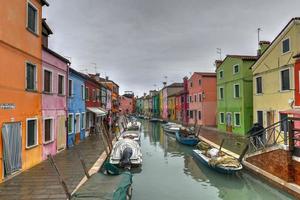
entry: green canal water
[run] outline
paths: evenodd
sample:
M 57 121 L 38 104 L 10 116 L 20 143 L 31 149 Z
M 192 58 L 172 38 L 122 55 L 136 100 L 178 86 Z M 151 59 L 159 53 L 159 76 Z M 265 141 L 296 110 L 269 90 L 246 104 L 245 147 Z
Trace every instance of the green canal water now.
M 215 200 L 219 199 L 230 200 L 273 200 L 294 199 L 293 197 L 282 191 L 267 184 L 253 175 L 244 171 L 234 176 L 230 176 L 217 173 L 195 161 L 192 156 L 192 148 L 177 143 L 175 138 L 169 135 L 164 134 L 160 123 L 153 123 L 142 120 L 143 129 L 142 131 L 141 144 L 143 155 L 143 162 L 142 171 L 133 175 L 133 200 Z

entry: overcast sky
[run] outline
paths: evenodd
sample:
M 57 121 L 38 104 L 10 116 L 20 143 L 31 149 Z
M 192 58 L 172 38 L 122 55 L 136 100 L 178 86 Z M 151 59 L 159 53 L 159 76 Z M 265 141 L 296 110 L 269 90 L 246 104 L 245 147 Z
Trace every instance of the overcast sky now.
M 50 36 L 49 47 L 67 57 L 71 57 L 72 67 L 82 72 L 94 73 L 97 65 L 97 71 L 103 76 L 107 76 L 119 84 L 121 93 L 127 90 L 131 90 L 140 95 L 145 91 L 156 88 L 161 88 L 166 75 L 168 84 L 173 82 L 182 81 L 183 76 L 188 76 L 195 71 L 214 71 L 214 60 L 219 58 L 216 48 L 222 48 L 222 58 L 227 54 L 244 54 L 255 55 L 257 48 L 257 27 L 263 28 L 260 36 L 261 40 L 267 40 L 272 41 L 292 17 L 298 17 L 300 13 L 300 0 L 280 0 L 48 0 L 50 7 L 44 7 L 43 14 L 54 33 Z

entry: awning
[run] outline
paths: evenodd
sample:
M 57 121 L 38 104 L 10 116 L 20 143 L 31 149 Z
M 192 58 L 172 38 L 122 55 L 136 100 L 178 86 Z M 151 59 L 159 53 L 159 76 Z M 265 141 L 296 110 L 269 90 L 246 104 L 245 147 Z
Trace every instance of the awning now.
M 103 116 L 107 115 L 107 112 L 104 110 L 98 107 L 87 107 L 87 110 L 92 112 L 96 114 L 98 116 Z

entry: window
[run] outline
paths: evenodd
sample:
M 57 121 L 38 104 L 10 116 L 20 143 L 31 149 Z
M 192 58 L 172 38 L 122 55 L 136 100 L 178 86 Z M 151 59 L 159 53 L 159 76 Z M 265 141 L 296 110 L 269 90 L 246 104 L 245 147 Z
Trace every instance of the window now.
M 85 98 L 85 90 L 84 85 L 81 85 L 81 95 L 83 101 Z
M 184 96 L 181 96 L 181 103 L 184 103 Z
M 64 76 L 62 75 L 58 75 L 58 93 L 59 95 L 63 95 L 66 93 L 64 91 L 65 89 Z
M 280 121 L 285 120 L 283 119 L 287 119 L 288 115 L 283 113 L 280 113 Z M 288 124 L 284 121 L 282 122 L 281 122 L 280 126 L 280 130 L 283 131 L 284 131 L 285 128 L 283 127 L 287 125 Z
M 233 68 L 233 74 L 237 74 L 239 71 L 239 65 L 234 65 Z
M 200 96 L 198 98 L 200 103 L 202 100 L 202 95 L 201 94 L 197 95 Z
M 79 133 L 80 131 L 80 129 L 81 125 L 80 127 L 81 118 L 80 120 L 81 116 L 80 118 L 81 114 L 79 113 L 75 115 L 75 133 Z
M 189 101 L 191 104 L 192 100 L 192 96 L 189 96 Z
M 31 31 L 37 34 L 38 17 L 38 13 L 36 8 L 30 3 L 28 1 L 27 8 L 27 28 Z
M 93 101 L 96 101 L 96 92 L 94 88 L 92 91 L 92 97 Z
M 37 89 L 36 84 L 37 80 L 36 67 L 35 65 L 30 63 L 26 63 L 26 89 L 29 90 L 35 90 Z
M 224 74 L 223 70 L 219 71 L 219 79 L 222 79 Z
M 262 94 L 262 77 L 257 77 L 256 80 L 256 94 Z
M 85 98 L 88 102 L 89 98 L 89 88 L 87 86 L 85 89 Z
M 263 125 L 263 111 L 257 111 L 257 123 L 259 123 L 262 127 Z
M 198 119 L 201 120 L 201 111 L 198 111 Z
M 37 119 L 27 119 L 26 122 L 26 148 L 29 148 L 34 146 L 38 144 L 38 141 L 37 134 L 38 136 L 37 129 L 38 131 L 37 126 Z
M 195 94 L 194 97 L 194 101 L 197 102 L 197 94 Z
M 282 70 L 281 73 L 281 91 L 289 90 L 290 88 L 290 80 L 289 69 L 284 69 L 286 70 Z
M 48 70 L 44 70 L 44 92 L 49 93 L 53 92 L 52 91 L 52 72 Z
M 202 82 L 202 81 L 200 78 L 198 82 L 199 84 L 200 86 Z
M 224 89 L 225 88 L 221 87 L 219 89 L 219 98 L 221 101 L 224 97 Z
M 73 80 L 69 79 L 69 89 L 68 94 L 69 92 L 69 97 L 72 97 L 73 95 Z
M 47 143 L 53 141 L 53 119 L 49 119 L 51 118 L 47 119 L 44 119 L 44 142 Z
M 189 115 L 192 120 L 193 117 L 193 112 L 194 111 L 190 110 L 190 114 Z
M 240 113 L 234 113 L 234 122 L 235 126 L 240 126 Z
M 73 114 L 69 114 L 68 117 L 68 132 L 70 135 L 73 131 L 73 124 L 74 118 Z
M 290 39 L 288 38 L 282 41 L 282 53 L 286 53 L 290 51 Z
M 220 112 L 219 115 L 220 124 L 224 124 L 225 120 L 225 116 L 223 112 Z
M 193 84 L 191 80 L 190 85 L 190 87 L 193 87 Z
M 235 84 L 234 87 L 234 98 L 239 98 L 240 96 L 240 85 L 239 84 Z

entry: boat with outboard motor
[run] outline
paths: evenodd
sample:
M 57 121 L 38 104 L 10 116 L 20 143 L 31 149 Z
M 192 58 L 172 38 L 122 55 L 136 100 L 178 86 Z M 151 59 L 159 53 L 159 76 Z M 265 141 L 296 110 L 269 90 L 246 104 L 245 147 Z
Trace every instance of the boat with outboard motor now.
M 131 139 L 139 143 L 140 145 L 140 138 L 141 136 L 140 131 L 127 131 L 123 132 L 120 136 L 119 139 L 127 139 L 125 138 Z

